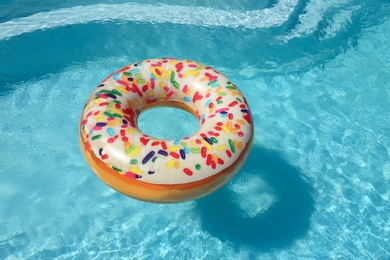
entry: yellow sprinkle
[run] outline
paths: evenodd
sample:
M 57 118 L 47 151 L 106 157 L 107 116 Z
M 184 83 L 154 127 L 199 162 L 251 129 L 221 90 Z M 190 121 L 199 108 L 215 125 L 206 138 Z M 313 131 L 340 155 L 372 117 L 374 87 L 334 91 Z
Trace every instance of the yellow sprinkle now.
M 213 159 L 215 163 L 218 163 L 218 157 L 215 153 L 213 154 L 212 155 Z
M 164 71 L 161 76 L 161 78 L 166 78 L 167 76 L 167 72 Z
M 134 133 L 134 128 L 128 128 L 127 132 L 130 134 Z
M 138 100 L 134 100 L 135 105 L 139 106 L 139 104 Z
M 216 107 L 217 106 L 213 106 L 210 110 L 209 108 L 209 112 L 210 114 L 213 113 Z
M 159 86 L 162 88 L 166 87 L 164 86 L 166 85 L 162 82 L 160 82 Z
M 97 122 L 101 122 L 105 119 L 104 118 L 100 118 L 100 117 L 96 119 Z
M 209 150 L 213 150 L 212 146 L 207 142 L 203 139 L 201 141 L 204 146 Z
M 174 159 L 171 159 L 170 161 L 166 163 L 166 167 L 169 169 L 173 166 L 175 162 Z
M 227 149 L 226 148 L 226 146 L 224 145 L 219 145 L 219 147 L 218 145 L 216 149 L 219 151 Z
M 208 94 L 212 92 L 212 89 L 211 88 L 207 90 L 206 94 Z
M 159 99 L 163 99 L 166 98 L 166 94 L 164 92 L 163 94 L 159 94 L 158 97 Z
M 118 86 L 119 91 L 123 93 L 128 93 L 128 89 L 127 91 L 124 87 L 121 86 Z
M 238 119 L 237 122 L 237 123 L 241 125 L 245 125 L 245 122 L 242 120 Z
M 130 166 L 130 171 L 136 174 L 138 174 L 138 175 L 143 173 L 143 171 L 137 167 L 135 166 Z
M 118 119 L 116 119 L 114 120 L 115 124 L 119 124 L 118 125 L 122 123 L 122 121 Z
M 171 61 L 170 63 L 174 65 L 175 65 L 180 62 L 177 61 Z
M 160 66 L 156 66 L 157 69 L 161 71 L 159 72 L 163 72 L 164 70 L 164 68 Z
M 209 79 L 206 77 L 204 77 L 199 80 L 202 82 L 207 81 Z
M 154 95 L 154 91 L 152 90 L 151 90 L 146 94 L 149 96 L 153 96 Z
M 224 125 L 222 125 L 221 128 L 228 134 L 230 134 L 231 133 L 229 129 Z
M 174 168 L 178 169 L 180 165 L 181 164 L 177 161 L 175 161 L 174 166 Z
M 137 154 L 141 151 L 141 147 L 136 147 L 135 149 L 128 154 L 127 153 L 128 157 L 131 157 Z
M 195 146 L 199 146 L 197 145 L 199 144 L 194 141 L 192 141 L 191 144 Z
M 229 130 L 233 129 L 232 128 L 232 122 L 230 121 L 228 121 L 226 125 Z
M 235 129 L 230 129 L 231 133 L 235 134 L 239 132 L 241 130 L 238 128 L 233 128 Z
M 174 151 L 179 151 L 180 149 L 180 147 L 178 146 L 170 146 L 169 148 L 168 146 L 168 151 L 171 151 L 169 152 Z
M 84 110 L 87 111 L 90 109 L 90 105 L 87 105 Z
M 101 103 L 100 102 L 100 100 L 98 99 L 94 99 L 94 103 L 97 104 Z
M 104 114 L 98 114 L 94 116 L 97 118 L 104 118 Z
M 194 73 L 194 77 L 198 77 L 200 74 L 200 72 L 196 71 L 198 72 Z
M 222 90 L 222 86 L 220 86 L 216 89 L 216 93 L 218 93 Z
M 168 69 L 168 74 L 172 74 L 172 70 L 170 69 Z
M 190 71 L 186 71 L 183 76 L 183 78 L 186 78 L 190 73 Z

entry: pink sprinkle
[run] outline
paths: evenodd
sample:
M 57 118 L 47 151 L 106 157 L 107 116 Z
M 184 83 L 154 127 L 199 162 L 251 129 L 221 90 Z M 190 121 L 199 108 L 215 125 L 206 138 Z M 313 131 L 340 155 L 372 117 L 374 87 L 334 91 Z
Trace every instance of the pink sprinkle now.
M 126 172 L 125 175 L 126 176 L 130 178 L 135 179 L 136 177 L 136 175 L 134 173 L 130 172 Z
M 189 64 L 189 67 L 193 68 L 197 68 L 197 65 L 195 64 Z
M 102 126 L 95 126 L 94 125 L 93 130 L 102 130 Z
M 201 141 L 198 139 L 196 139 L 196 143 L 199 144 L 201 144 Z
M 180 72 L 178 75 L 179 78 L 182 78 L 183 76 Z
M 188 89 L 188 85 L 186 84 L 183 88 L 182 92 L 183 90 L 184 94 Z
M 244 133 L 240 131 L 240 132 L 237 133 L 239 137 L 243 137 L 244 135 Z
M 215 113 L 218 113 L 223 111 L 227 111 L 230 109 L 228 108 L 223 108 L 216 110 Z

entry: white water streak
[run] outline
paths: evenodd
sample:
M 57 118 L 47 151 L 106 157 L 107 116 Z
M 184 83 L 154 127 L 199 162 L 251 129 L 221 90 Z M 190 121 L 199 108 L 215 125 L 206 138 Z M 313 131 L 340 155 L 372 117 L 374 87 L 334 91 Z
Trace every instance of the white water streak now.
M 131 3 L 119 4 L 101 4 L 58 9 L 53 11 L 37 13 L 26 17 L 17 18 L 0 24 L 0 40 L 7 39 L 19 35 L 39 30 L 77 24 L 83 24 L 91 22 L 118 21 L 148 22 L 153 23 L 167 23 L 202 26 L 220 26 L 233 28 L 240 27 L 251 29 L 275 27 L 285 23 L 299 0 L 281 0 L 271 8 L 244 12 L 222 10 L 204 7 L 160 5 L 155 5 Z

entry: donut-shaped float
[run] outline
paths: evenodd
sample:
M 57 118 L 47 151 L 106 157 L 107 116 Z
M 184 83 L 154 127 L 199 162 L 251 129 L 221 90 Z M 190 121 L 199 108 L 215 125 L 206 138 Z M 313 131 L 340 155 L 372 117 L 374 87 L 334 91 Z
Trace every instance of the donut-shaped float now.
M 151 59 L 129 65 L 110 75 L 93 91 L 83 110 L 80 123 L 80 140 L 82 151 L 88 163 L 99 178 L 112 188 L 130 197 L 150 202 L 171 203 L 195 199 L 206 195 L 218 189 L 230 180 L 239 170 L 245 161 L 250 151 L 253 139 L 253 124 L 250 110 L 245 98 L 236 86 L 222 74 L 208 66 L 193 61 L 168 58 L 166 59 Z M 198 118 L 200 127 L 195 134 L 178 140 L 164 140 L 146 135 L 137 126 L 137 120 L 140 114 L 147 109 L 160 106 L 176 107 L 190 112 Z

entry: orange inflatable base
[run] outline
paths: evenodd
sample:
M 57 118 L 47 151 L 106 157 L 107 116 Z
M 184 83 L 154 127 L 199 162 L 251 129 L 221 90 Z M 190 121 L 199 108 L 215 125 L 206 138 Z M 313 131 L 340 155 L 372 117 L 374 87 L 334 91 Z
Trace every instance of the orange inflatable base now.
M 146 183 L 136 179 L 129 178 L 119 173 L 111 168 L 99 159 L 95 157 L 92 151 L 87 150 L 84 142 L 80 135 L 80 141 L 82 152 L 89 165 L 98 177 L 109 186 L 119 192 L 127 196 L 144 201 L 158 203 L 177 203 L 197 199 L 207 195 L 217 190 L 227 183 L 239 170 L 245 162 L 249 154 L 253 140 L 253 134 L 251 139 L 241 153 L 235 164 L 234 164 L 217 174 L 202 180 L 184 184 L 177 184 L 167 185 Z

